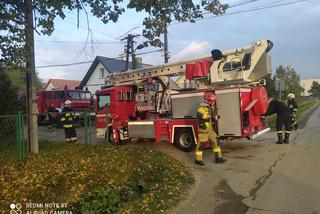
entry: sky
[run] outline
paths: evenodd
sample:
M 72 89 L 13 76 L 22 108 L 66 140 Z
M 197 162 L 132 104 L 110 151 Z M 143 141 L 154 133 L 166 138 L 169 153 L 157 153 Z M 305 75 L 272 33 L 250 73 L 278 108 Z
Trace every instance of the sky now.
M 212 49 L 228 50 L 245 46 L 261 39 L 270 39 L 275 45 L 270 52 L 273 70 L 279 65 L 292 66 L 298 73 L 302 79 L 320 78 L 320 0 L 310 0 L 262 10 L 243 12 L 249 10 L 294 2 L 299 0 L 257 0 L 251 3 L 229 9 L 224 16 L 200 20 L 195 23 L 183 23 L 169 26 L 168 31 L 170 62 L 178 61 L 209 54 Z M 89 37 L 93 41 L 84 46 L 88 33 L 86 19 L 84 12 L 80 17 L 80 28 L 77 28 L 76 12 L 68 12 L 64 20 L 59 19 L 55 20 L 55 31 L 51 36 L 35 35 L 35 41 L 36 67 L 92 61 L 96 56 L 117 57 L 124 52 L 124 43 L 120 41 L 122 36 L 132 28 L 138 27 L 130 33 L 142 34 L 142 22 L 146 14 L 133 11 L 126 11 L 119 19 L 117 23 L 104 24 L 93 16 L 89 15 L 89 21 L 92 32 Z M 90 63 L 73 66 L 69 66 L 45 68 L 37 68 L 40 78 L 45 82 L 50 78 L 59 78 L 81 80 L 89 69 Z M 163 63 L 163 54 L 158 52 L 141 55 L 144 63 L 156 65 Z M 224 3 L 236 4 L 240 2 L 248 2 L 248 0 L 225 0 Z M 147 48 L 142 50 L 137 50 L 137 53 L 155 50 L 157 48 Z M 137 38 L 137 43 L 144 41 L 143 36 Z

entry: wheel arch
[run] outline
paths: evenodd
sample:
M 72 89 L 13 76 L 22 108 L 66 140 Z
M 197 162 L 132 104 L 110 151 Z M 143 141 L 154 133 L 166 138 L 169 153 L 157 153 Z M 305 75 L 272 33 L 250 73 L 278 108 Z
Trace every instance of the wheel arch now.
M 173 125 L 172 127 L 172 131 L 171 142 L 169 143 L 174 144 L 174 140 L 179 130 L 184 129 L 188 129 L 192 131 L 193 137 L 196 144 L 198 144 L 198 141 L 196 133 L 193 125 Z

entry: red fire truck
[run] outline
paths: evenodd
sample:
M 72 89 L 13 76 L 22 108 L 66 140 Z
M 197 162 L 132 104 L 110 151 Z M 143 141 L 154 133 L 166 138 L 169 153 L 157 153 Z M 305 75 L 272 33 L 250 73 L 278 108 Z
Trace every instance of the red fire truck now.
M 62 109 L 66 100 L 72 100 L 72 108 L 75 113 L 80 121 L 83 115 L 86 110 L 92 110 L 91 94 L 89 91 L 77 90 L 73 90 L 65 88 L 66 89 L 49 90 L 45 91 L 45 90 L 37 92 L 37 99 L 38 121 L 39 124 L 46 124 L 48 121 L 48 113 L 47 111 L 49 106 L 51 105 L 57 110 L 58 114 Z
M 206 93 L 213 93 L 218 97 L 217 104 L 217 112 L 221 118 L 215 122 L 217 132 L 220 140 L 242 138 L 253 139 L 270 130 L 261 115 L 266 112 L 268 101 L 268 96 L 264 86 L 264 77 L 271 72 L 270 59 L 268 53 L 272 47 L 272 43 L 268 40 L 261 40 L 246 47 L 223 52 L 214 49 L 210 56 L 174 63 L 155 66 L 108 75 L 105 88 L 97 92 L 96 117 L 96 129 L 98 138 L 108 138 L 113 144 L 133 138 L 144 138 L 155 139 L 155 143 L 165 139 L 184 151 L 191 151 L 197 142 L 198 123 L 196 117 L 196 112 Z M 183 80 L 183 87 L 179 90 L 172 88 L 170 83 L 175 75 Z

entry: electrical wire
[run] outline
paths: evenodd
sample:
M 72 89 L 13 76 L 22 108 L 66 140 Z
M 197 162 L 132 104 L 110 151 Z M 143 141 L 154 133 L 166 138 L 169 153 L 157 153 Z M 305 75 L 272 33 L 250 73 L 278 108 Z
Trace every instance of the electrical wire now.
M 195 19 L 195 21 L 197 21 L 209 19 L 216 18 L 224 16 L 234 15 L 244 13 L 252 12 L 262 10 L 279 7 L 290 5 L 303 2 L 309 1 L 311 0 L 300 0 L 296 1 L 290 2 L 285 3 L 268 6 L 255 8 L 243 10 L 235 11 L 236 12 L 225 13 L 221 15 L 217 15 Z M 187 22 L 175 22 L 170 24 L 169 23 L 169 27 L 171 25 L 183 24 Z
M 35 40 L 36 42 L 47 43 L 63 43 L 78 44 L 88 43 L 90 42 L 82 41 L 70 41 L 54 40 Z M 120 44 L 124 42 L 116 41 L 96 41 L 93 43 L 102 44 Z

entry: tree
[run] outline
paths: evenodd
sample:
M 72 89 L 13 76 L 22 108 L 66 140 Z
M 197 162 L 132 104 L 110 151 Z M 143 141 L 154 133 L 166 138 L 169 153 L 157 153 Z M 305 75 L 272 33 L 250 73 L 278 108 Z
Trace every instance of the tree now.
M 17 94 L 17 90 L 12 84 L 9 78 L 3 70 L 3 68 L 0 68 L 0 89 L 1 93 L 0 100 L 0 109 L 1 115 L 10 114 L 14 114 L 18 109 Z
M 18 66 L 10 66 L 12 67 L 8 67 L 5 72 L 11 82 L 11 83 L 18 93 L 22 92 L 26 90 L 26 80 L 25 75 L 22 69 Z M 40 90 L 43 89 L 43 84 L 37 73 L 36 72 L 35 79 L 35 86 L 36 90 Z
M 320 99 L 320 84 L 318 82 L 314 81 L 313 81 L 312 85 L 309 91 L 308 92 L 312 94 L 310 95 L 316 98 L 316 99 Z
M 290 93 L 294 93 L 297 98 L 299 98 L 304 90 L 302 86 L 300 84 L 300 77 L 295 70 L 295 69 L 290 66 L 286 66 L 280 65 L 280 66 L 276 68 L 276 77 L 284 81 L 285 85 L 285 90 L 283 90 L 282 97 L 282 99 L 286 99 L 286 96 Z
M 273 97 L 277 95 L 277 93 L 275 89 L 275 77 L 270 74 L 269 74 L 265 77 L 266 81 L 266 87 L 265 87 L 267 91 L 269 97 Z
M 197 3 L 191 0 L 168 0 L 164 1 L 148 0 L 130 0 L 126 5 L 123 0 L 66 0 L 62 1 L 54 0 L 33 0 L 33 9 L 35 22 L 34 29 L 38 34 L 51 35 L 54 30 L 54 20 L 58 17 L 64 19 L 67 11 L 77 11 L 79 16 L 80 11 L 85 11 L 86 15 L 89 8 L 92 14 L 98 18 L 104 23 L 112 22 L 116 22 L 121 14 L 125 12 L 125 6 L 129 9 L 134 9 L 138 12 L 146 12 L 148 15 L 143 22 L 144 27 L 143 34 L 148 40 L 151 45 L 158 47 L 162 45 L 160 37 L 163 32 L 164 23 L 170 24 L 174 20 L 181 22 L 188 21 L 193 22 L 198 18 L 203 17 L 203 10 L 213 14 L 218 15 L 223 13 L 229 5 L 221 4 L 219 0 L 201 0 Z M 1 55 L 0 60 L 0 65 L 4 66 L 11 65 L 19 65 L 23 67 L 25 60 L 25 18 L 22 12 L 27 10 L 23 0 L 11 1 L 13 0 L 1 0 L 0 3 L 0 51 Z

